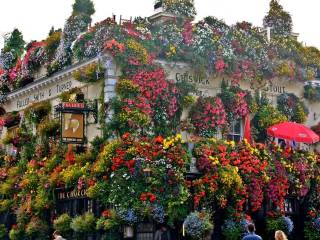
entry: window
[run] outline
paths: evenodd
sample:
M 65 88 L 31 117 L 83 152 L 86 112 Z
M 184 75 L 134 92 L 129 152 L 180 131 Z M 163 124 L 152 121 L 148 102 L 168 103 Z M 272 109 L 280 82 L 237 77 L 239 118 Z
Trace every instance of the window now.
M 139 223 L 137 227 L 137 240 L 151 240 L 153 239 L 154 225 L 153 223 Z
M 289 197 L 285 199 L 284 207 L 285 211 L 287 214 L 291 214 L 296 213 L 297 209 L 296 208 L 296 199 L 292 197 Z
M 231 141 L 239 142 L 242 138 L 243 134 L 243 129 L 242 122 L 244 122 L 240 119 L 236 120 L 235 120 L 231 123 L 230 130 L 230 131 L 227 137 L 228 140 Z

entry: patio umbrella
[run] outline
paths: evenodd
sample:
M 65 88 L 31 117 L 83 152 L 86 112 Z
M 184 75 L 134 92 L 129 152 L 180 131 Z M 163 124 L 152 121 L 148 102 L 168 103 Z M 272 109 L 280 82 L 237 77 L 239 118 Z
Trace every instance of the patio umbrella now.
M 304 125 L 293 122 L 282 122 L 284 123 L 277 124 L 268 128 L 267 130 L 267 134 L 271 136 L 287 140 L 295 141 L 298 142 L 311 144 L 319 141 L 319 135 L 318 135 L 310 129 Z

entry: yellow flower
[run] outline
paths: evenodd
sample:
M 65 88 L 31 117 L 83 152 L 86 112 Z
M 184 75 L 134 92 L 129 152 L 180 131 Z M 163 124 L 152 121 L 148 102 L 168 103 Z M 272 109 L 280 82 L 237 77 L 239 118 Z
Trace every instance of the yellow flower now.
M 173 137 L 169 137 L 164 140 L 163 143 L 163 149 L 167 149 L 173 146 L 177 143 L 182 143 L 182 136 L 181 134 L 177 134 L 177 135 Z
M 170 44 L 169 47 L 168 51 L 166 53 L 167 57 L 173 57 L 176 53 L 176 47 L 174 45 Z

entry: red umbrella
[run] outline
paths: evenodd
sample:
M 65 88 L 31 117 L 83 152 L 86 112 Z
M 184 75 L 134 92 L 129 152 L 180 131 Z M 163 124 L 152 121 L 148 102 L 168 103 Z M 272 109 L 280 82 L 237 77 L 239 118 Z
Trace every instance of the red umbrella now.
M 284 123 L 277 124 L 268 128 L 267 131 L 268 135 L 279 138 L 298 142 L 307 143 L 311 144 L 319 141 L 319 136 L 314 132 L 310 129 L 304 125 L 293 122 L 282 122 Z

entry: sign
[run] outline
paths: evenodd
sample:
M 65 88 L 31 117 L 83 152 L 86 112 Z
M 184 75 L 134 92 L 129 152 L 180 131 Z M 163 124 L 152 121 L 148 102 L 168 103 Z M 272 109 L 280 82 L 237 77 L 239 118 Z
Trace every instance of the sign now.
M 84 141 L 84 129 L 85 125 L 84 118 L 84 114 L 82 113 L 76 113 L 62 112 L 62 140 L 64 142 L 83 143 Z
M 200 74 L 192 74 L 187 71 L 188 72 L 180 73 L 176 73 L 175 78 L 176 82 L 187 82 L 202 86 L 209 86 L 210 84 L 209 80 L 208 79 L 204 79 Z
M 286 87 L 284 86 L 279 85 L 275 85 L 271 83 L 270 82 L 267 86 L 260 88 L 262 91 L 272 93 L 276 93 L 281 94 L 286 93 Z M 253 85 L 252 83 L 250 86 L 250 88 L 254 90 L 255 89 L 256 89 Z
M 84 103 L 70 102 L 66 102 L 64 103 L 63 104 L 63 108 L 74 109 L 83 109 L 85 108 L 85 104 Z
M 85 189 L 80 190 L 76 189 L 73 190 L 67 191 L 58 191 L 57 194 L 57 199 L 60 200 L 79 199 L 80 198 L 87 198 L 87 190 Z
M 73 86 L 73 81 L 69 80 L 69 81 L 62 83 L 60 83 L 46 89 L 40 90 L 26 97 L 17 99 L 15 105 L 17 111 L 26 107 L 31 103 L 42 101 L 50 98 L 58 96 L 61 93 L 70 90 Z
M 286 93 L 285 88 L 285 86 L 281 86 L 270 84 L 270 85 L 263 89 L 263 91 L 269 92 L 283 94 L 281 93 Z

